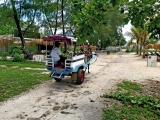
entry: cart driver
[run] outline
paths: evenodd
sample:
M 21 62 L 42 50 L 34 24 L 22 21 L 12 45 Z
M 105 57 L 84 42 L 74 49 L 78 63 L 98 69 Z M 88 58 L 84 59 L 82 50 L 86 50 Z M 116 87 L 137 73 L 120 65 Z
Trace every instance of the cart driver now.
M 65 63 L 65 61 L 66 57 L 62 56 L 62 55 L 60 51 L 59 47 L 61 43 L 59 41 L 55 41 L 55 45 L 52 50 L 51 55 L 51 56 L 54 60 L 54 62 L 56 62 L 63 67 L 64 67 Z

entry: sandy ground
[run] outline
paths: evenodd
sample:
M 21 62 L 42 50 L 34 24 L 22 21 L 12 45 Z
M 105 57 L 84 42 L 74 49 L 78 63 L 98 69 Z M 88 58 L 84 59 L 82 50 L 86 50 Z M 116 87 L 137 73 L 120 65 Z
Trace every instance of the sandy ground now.
M 139 56 L 134 54 L 127 54 L 124 52 L 119 52 L 119 53 L 107 55 L 106 53 L 100 53 L 98 58 L 90 67 L 90 75 L 86 71 L 85 78 L 85 82 L 81 85 L 77 85 L 71 82 L 68 77 L 64 78 L 61 82 L 55 82 L 54 80 L 46 82 L 25 93 L 22 94 L 0 104 L 0 120 L 21 120 L 19 119 L 28 120 L 102 120 L 102 109 L 107 105 L 108 107 L 111 103 L 111 101 L 105 101 L 107 100 L 100 96 L 104 95 L 103 94 L 111 92 L 115 88 L 115 84 L 124 80 L 130 80 L 138 82 L 143 83 L 150 79 L 160 81 L 160 75 L 159 77 L 160 69 L 160 62 L 157 63 L 157 67 L 147 67 L 147 58 L 143 59 Z

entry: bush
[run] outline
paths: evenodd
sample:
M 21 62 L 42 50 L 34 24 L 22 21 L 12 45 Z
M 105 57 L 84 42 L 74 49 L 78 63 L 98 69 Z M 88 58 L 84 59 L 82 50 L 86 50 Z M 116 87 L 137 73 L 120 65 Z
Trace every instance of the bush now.
M 128 49 L 126 49 L 127 54 L 129 52 L 131 51 Z
M 26 47 L 29 52 L 34 53 L 38 53 L 37 46 L 35 44 L 31 44 Z
M 9 53 L 12 54 L 13 50 L 13 49 L 18 48 L 20 48 L 20 46 L 15 45 L 17 44 L 13 44 L 9 46 Z
M 15 53 L 12 57 L 12 61 L 15 62 L 21 62 L 25 61 L 24 56 L 21 54 Z
M 14 62 L 21 62 L 25 61 L 24 57 L 22 53 L 22 51 L 20 47 L 14 47 L 11 52 L 12 60 Z
M 7 57 L 8 53 L 6 52 L 2 52 L 0 55 L 2 56 L 2 60 L 5 61 L 7 61 Z
M 131 52 L 136 52 L 136 49 L 131 49 Z

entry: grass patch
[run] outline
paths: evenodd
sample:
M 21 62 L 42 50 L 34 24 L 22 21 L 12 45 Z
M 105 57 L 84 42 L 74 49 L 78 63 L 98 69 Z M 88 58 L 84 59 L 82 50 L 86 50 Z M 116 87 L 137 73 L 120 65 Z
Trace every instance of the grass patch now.
M 159 117 L 152 112 L 148 111 L 148 109 L 136 106 L 124 106 L 120 107 L 115 107 L 112 109 L 104 109 L 104 113 L 103 120 L 158 120 Z
M 5 61 L 0 61 L 0 65 L 13 66 L 25 67 L 38 68 L 45 68 L 45 63 L 43 62 L 41 62 L 29 61 L 19 62 Z
M 0 79 L 0 102 L 1 102 L 16 95 L 18 95 L 23 92 L 31 88 L 35 85 L 42 83 L 42 82 L 48 80 L 52 80 L 50 79 L 48 74 L 43 74 L 41 73 L 46 71 L 38 70 L 27 70 L 22 68 L 22 66 L 25 67 L 36 67 L 42 66 L 41 64 L 39 65 L 36 63 L 37 66 L 30 64 L 27 65 L 26 63 L 31 63 L 26 61 L 25 64 L 19 63 L 9 63 L 6 65 L 10 65 L 12 66 L 13 64 L 19 66 L 21 66 L 21 68 L 4 67 L 0 67 L 1 74 Z M 45 66 L 43 63 L 43 67 Z
M 117 85 L 117 90 L 113 93 L 104 95 L 105 98 L 113 100 L 116 104 L 112 105 L 112 108 L 106 108 L 104 109 L 103 120 L 160 120 L 160 100 L 157 98 L 151 95 L 147 95 L 143 92 L 143 88 L 138 84 L 134 82 L 128 81 L 123 81 L 122 83 L 118 84 Z M 121 105 L 119 104 L 117 103 L 121 103 Z
M 136 83 L 137 82 L 124 81 L 122 82 L 124 83 L 120 83 L 116 86 L 118 86 L 117 90 L 122 90 L 122 89 L 130 91 L 142 91 L 142 88 L 140 87 L 141 86 Z
M 155 50 L 151 50 L 145 49 L 146 52 L 159 52 Z

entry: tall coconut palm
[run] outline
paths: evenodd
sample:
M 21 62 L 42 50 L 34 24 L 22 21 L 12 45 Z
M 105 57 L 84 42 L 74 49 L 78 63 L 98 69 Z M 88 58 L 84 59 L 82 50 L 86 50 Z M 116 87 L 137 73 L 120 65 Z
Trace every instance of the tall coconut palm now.
M 126 35 L 131 37 L 131 40 L 136 40 L 136 52 L 138 55 L 138 46 L 140 43 L 140 32 L 139 34 L 140 30 L 138 28 L 132 27 L 131 30 L 131 32 L 127 32 L 125 33 Z
M 132 27 L 131 30 L 132 31 L 125 34 L 131 37 L 131 39 L 136 39 L 137 51 L 137 55 L 138 53 L 138 45 L 140 45 L 140 54 L 141 56 L 142 49 L 142 45 L 144 49 L 145 48 L 146 40 L 147 39 L 149 38 L 149 35 L 147 31 L 142 29 L 143 28 L 138 28 Z M 143 51 L 143 57 L 145 52 L 146 51 Z
M 135 46 L 135 43 L 134 43 L 132 38 L 128 41 L 127 46 L 132 46 L 130 45 Z
M 149 39 L 150 36 L 149 35 L 148 31 L 144 30 L 143 29 L 141 36 L 142 45 L 144 49 L 143 52 L 142 58 L 145 58 L 145 52 L 146 40 Z

